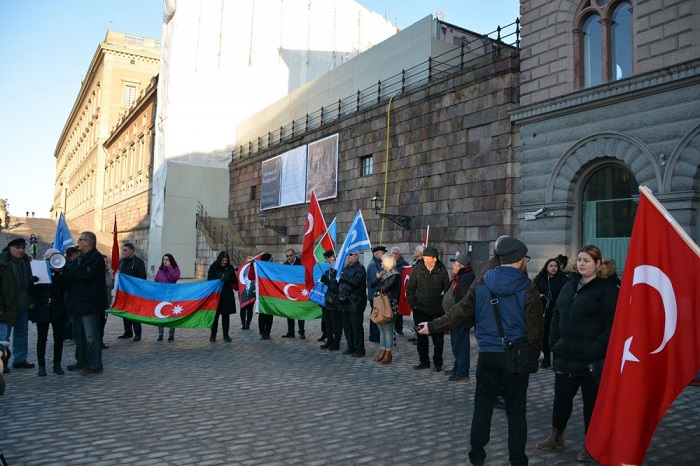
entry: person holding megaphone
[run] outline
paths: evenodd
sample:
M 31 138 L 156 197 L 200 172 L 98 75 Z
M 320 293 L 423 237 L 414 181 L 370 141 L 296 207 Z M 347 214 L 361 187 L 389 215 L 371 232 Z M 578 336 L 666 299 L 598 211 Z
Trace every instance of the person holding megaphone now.
M 38 376 L 43 377 L 47 375 L 45 365 L 45 361 L 48 332 L 51 324 L 53 336 L 53 372 L 59 375 L 63 375 L 64 371 L 61 366 L 64 339 L 63 335 L 65 323 L 67 318 L 64 300 L 64 293 L 66 289 L 66 283 L 58 271 L 65 265 L 66 259 L 56 249 L 50 248 L 44 253 L 44 258 L 50 264 L 51 283 L 35 284 L 33 292 L 36 299 L 36 309 L 31 317 L 37 328 L 37 348 Z

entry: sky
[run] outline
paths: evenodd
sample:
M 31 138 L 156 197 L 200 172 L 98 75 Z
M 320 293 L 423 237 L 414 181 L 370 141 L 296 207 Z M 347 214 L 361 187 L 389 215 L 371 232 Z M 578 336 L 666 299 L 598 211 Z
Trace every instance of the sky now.
M 99 45 L 110 29 L 138 36 L 160 39 L 163 11 L 162 0 L 0 0 L 0 61 L 3 65 L 0 74 L 0 197 L 7 200 L 11 216 L 22 216 L 34 212 L 36 217 L 49 218 L 54 192 L 55 166 L 54 151 L 79 91 L 81 82 Z M 519 15 L 519 0 L 392 0 L 358 0 L 361 5 L 380 14 L 402 30 L 426 16 L 442 10 L 446 22 L 480 33 L 488 33 L 513 22 Z

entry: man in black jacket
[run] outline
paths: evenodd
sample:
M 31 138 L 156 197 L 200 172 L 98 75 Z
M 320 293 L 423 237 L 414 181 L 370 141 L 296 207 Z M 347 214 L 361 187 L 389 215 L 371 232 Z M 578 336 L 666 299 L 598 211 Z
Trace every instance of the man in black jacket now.
M 103 371 L 100 329 L 100 314 L 104 312 L 108 305 L 104 271 L 105 266 L 103 256 L 96 248 L 96 237 L 94 233 L 87 231 L 80 234 L 78 245 L 81 254 L 77 261 L 65 267 L 60 274 L 69 282 L 68 299 L 73 317 L 73 332 L 76 348 L 76 363 L 67 367 L 69 371 L 82 370 L 83 375 L 99 374 Z
M 286 261 L 283 263 L 286 265 L 302 265 L 302 261 L 297 256 L 294 250 L 290 248 L 285 251 Z M 286 334 L 281 337 L 283 338 L 295 338 L 295 320 L 291 318 L 287 318 L 287 322 L 288 330 Z M 298 320 L 298 326 L 300 339 L 305 339 L 305 329 L 304 320 Z
M 445 266 L 439 261 L 437 248 L 427 246 L 423 251 L 423 260 L 414 266 L 406 286 L 406 296 L 411 306 L 415 323 L 428 322 L 444 314 L 442 307 L 442 297 L 450 282 L 449 274 Z M 413 369 L 426 369 L 430 368 L 428 335 L 417 334 L 417 348 L 420 362 Z M 433 369 L 436 373 L 442 371 L 443 359 L 444 336 L 442 332 L 431 335 L 434 344 Z
M 144 261 L 136 256 L 134 250 L 134 245 L 128 241 L 122 248 L 122 256 L 120 263 L 119 273 L 143 279 L 148 278 Z M 127 339 L 133 337 L 133 341 L 141 341 L 142 328 L 141 323 L 132 321 L 123 317 L 124 334 L 118 337 L 120 339 Z
M 341 315 L 342 324 L 348 347 L 344 354 L 359 357 L 365 357 L 363 315 L 367 302 L 366 287 L 366 269 L 359 261 L 359 253 L 355 252 L 346 256 L 345 264 L 341 271 L 339 282 L 339 301 L 338 308 Z

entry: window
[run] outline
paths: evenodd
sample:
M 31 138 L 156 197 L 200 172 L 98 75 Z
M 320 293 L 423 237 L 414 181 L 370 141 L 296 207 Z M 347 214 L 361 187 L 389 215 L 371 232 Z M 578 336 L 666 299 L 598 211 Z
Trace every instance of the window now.
M 130 85 L 125 85 L 124 90 L 124 94 L 123 105 L 125 106 L 129 106 L 134 102 L 136 94 L 136 86 Z
M 257 186 L 256 185 L 252 185 L 254 186 L 251 186 L 250 195 L 250 199 L 251 201 L 255 201 L 256 197 Z
M 373 158 L 370 154 L 370 156 L 366 156 L 361 158 L 361 176 L 371 176 L 373 172 Z
M 634 177 L 628 170 L 621 166 L 614 165 L 605 167 L 595 172 L 587 182 L 583 192 L 583 217 L 582 221 L 583 229 L 583 244 L 596 244 L 601 250 L 604 257 L 611 258 L 615 260 L 618 273 L 621 273 L 625 262 L 636 211 L 636 204 L 633 200 L 633 196 L 637 193 L 637 183 Z
M 579 10 L 577 22 L 580 26 L 573 33 L 578 36 L 577 57 L 577 81 L 580 87 L 589 87 L 631 76 L 633 67 L 632 44 L 632 10 L 630 2 L 626 1 L 611 2 L 607 0 L 586 0 Z

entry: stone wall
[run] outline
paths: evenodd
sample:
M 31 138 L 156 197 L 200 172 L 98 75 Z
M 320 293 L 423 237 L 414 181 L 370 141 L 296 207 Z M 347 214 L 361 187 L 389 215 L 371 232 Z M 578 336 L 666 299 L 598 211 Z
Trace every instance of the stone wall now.
M 528 105 L 564 95 L 575 91 L 575 48 L 574 29 L 576 25 L 578 8 L 585 2 L 581 0 L 521 0 L 522 23 L 521 62 L 522 77 L 521 92 L 521 104 Z M 633 54 L 633 73 L 638 74 L 681 63 L 700 56 L 700 3 L 696 0 L 670 0 L 662 2 L 655 0 L 632 0 Z
M 502 234 L 517 234 L 517 219 L 513 217 L 511 207 L 518 202 L 519 140 L 517 127 L 510 122 L 509 112 L 518 105 L 518 58 L 508 56 L 473 69 L 433 81 L 428 85 L 395 97 L 390 108 L 386 102 L 346 117 L 277 147 L 267 149 L 231 163 L 229 217 L 246 243 L 275 254 L 290 246 L 300 251 L 308 204 L 291 206 L 266 211 L 268 224 L 288 227 L 288 237 L 283 237 L 259 224 L 261 162 L 289 150 L 334 134 L 339 133 L 338 197 L 320 202 L 327 223 L 337 216 L 340 243 L 358 209 L 362 209 L 372 243 L 401 247 L 407 260 L 414 246 L 422 241 L 426 228 L 430 224 L 430 243 L 447 255 L 457 249 L 466 252 L 468 242 L 493 241 Z M 385 174 L 387 170 L 386 213 L 412 216 L 411 230 L 405 230 L 387 220 L 382 233 L 382 223 L 370 208 L 369 201 L 376 191 L 384 193 Z M 373 156 L 374 167 L 372 176 L 361 177 L 361 157 Z M 387 119 L 389 115 L 389 161 L 386 165 Z M 251 199 L 251 187 L 256 187 L 255 196 Z

